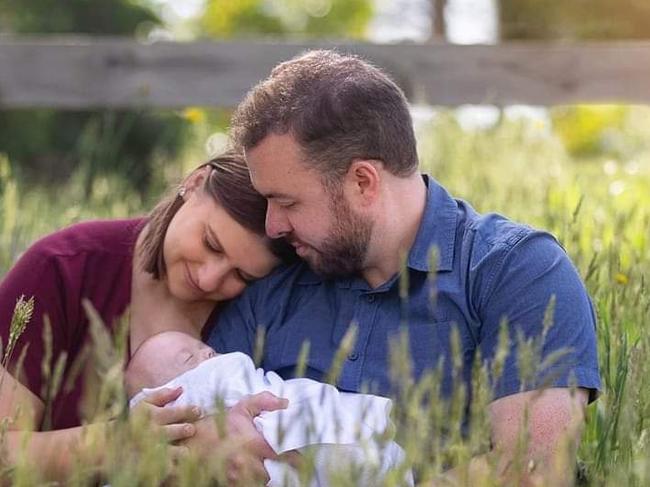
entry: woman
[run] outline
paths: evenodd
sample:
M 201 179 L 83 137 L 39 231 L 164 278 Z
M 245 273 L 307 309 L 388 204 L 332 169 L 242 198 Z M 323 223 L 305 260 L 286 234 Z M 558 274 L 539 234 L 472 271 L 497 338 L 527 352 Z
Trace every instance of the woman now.
M 90 342 L 89 323 L 83 303 L 86 299 L 92 304 L 111 333 L 116 332 L 118 319 L 126 314 L 129 321 L 128 354 L 149 337 L 162 331 L 177 330 L 201 338 L 206 323 L 217 303 L 236 297 L 250 281 L 264 277 L 289 251 L 264 237 L 266 202 L 252 187 L 246 165 L 241 156 L 231 152 L 211 160 L 191 173 L 176 192 L 159 202 L 147 219 L 100 221 L 77 224 L 45 237 L 30 247 L 0 283 L 0 336 L 4 345 L 8 343 L 11 318 L 17 299 L 22 295 L 35 298 L 35 308 L 32 319 L 18 341 L 7 368 L 0 367 L 0 419 L 13 417 L 18 407 L 29 416 L 36 432 L 31 435 L 28 456 L 37 459 L 43 474 L 49 478 L 65 478 L 68 473 L 70 448 L 80 439 L 84 374 L 74 373 L 86 366 L 83 350 Z M 160 409 L 180 394 L 179 389 L 149 399 L 153 419 L 163 427 L 170 442 L 194 435 L 193 423 L 201 413 L 192 408 Z M 53 398 L 41 364 L 51 348 L 52 366 L 63 353 L 66 361 L 60 389 Z M 20 431 L 12 431 L 13 425 L 6 437 L 11 465 L 21 440 Z M 44 325 L 47 321 L 51 328 L 51 341 L 44 340 Z

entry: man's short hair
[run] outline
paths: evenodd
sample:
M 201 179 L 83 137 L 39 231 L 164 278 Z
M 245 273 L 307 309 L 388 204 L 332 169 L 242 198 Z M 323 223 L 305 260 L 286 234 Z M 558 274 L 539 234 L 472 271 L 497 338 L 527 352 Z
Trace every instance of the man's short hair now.
M 244 150 L 252 149 L 268 135 L 291 133 L 301 148 L 305 162 L 316 168 L 326 180 L 339 181 L 347 172 L 354 159 L 379 159 L 387 171 L 398 176 L 408 176 L 417 170 L 418 162 L 415 136 L 406 98 L 401 90 L 384 72 L 357 56 L 340 54 L 329 50 L 314 50 L 275 66 L 269 77 L 253 87 L 236 110 L 232 119 L 231 134 L 234 144 Z

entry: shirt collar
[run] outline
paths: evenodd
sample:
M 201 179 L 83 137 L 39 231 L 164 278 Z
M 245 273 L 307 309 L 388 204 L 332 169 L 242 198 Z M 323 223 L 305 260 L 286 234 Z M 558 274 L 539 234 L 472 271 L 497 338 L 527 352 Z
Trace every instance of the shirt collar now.
M 435 247 L 438 251 L 436 271 L 452 271 L 454 254 L 458 207 L 456 202 L 443 187 L 430 176 L 426 174 L 422 176 L 427 187 L 427 195 L 426 204 L 416 237 L 409 253 L 407 264 L 410 269 L 426 272 L 430 271 L 431 255 L 431 249 Z
M 430 272 L 431 252 L 432 247 L 437 248 L 438 255 L 436 271 L 450 271 L 453 267 L 453 262 L 458 208 L 456 202 L 443 187 L 427 174 L 421 175 L 427 187 L 426 204 L 414 243 L 409 253 L 407 264 L 409 268 L 419 271 Z M 305 270 L 297 281 L 300 284 L 316 284 L 322 282 L 323 278 L 309 270 L 305 263 Z M 341 287 L 351 287 L 352 279 L 338 279 L 337 284 Z

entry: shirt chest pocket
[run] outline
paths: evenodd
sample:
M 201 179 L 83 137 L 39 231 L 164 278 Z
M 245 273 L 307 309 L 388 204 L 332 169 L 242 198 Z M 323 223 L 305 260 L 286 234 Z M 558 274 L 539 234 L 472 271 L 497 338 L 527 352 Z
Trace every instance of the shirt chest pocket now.
M 413 377 L 418 381 L 425 373 L 438 371 L 441 373 L 442 389 L 445 396 L 451 392 L 455 380 L 462 381 L 471 368 L 474 352 L 473 342 L 469 333 L 453 321 L 449 320 L 409 324 L 406 328 L 408 335 L 411 362 L 413 366 Z
M 333 344 L 331 333 L 326 327 L 319 327 L 318 324 L 292 318 L 282 329 L 267 336 L 267 347 L 265 355 L 264 368 L 268 370 L 273 370 L 285 379 L 293 378 L 300 359 L 300 354 L 304 347 L 308 347 L 308 353 L 304 376 L 316 380 L 323 380 L 330 368 L 336 348 Z

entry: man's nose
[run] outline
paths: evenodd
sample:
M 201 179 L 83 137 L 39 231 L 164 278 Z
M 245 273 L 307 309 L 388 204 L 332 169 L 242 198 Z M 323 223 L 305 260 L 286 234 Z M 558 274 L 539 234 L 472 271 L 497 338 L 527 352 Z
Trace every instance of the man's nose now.
M 288 235 L 292 229 L 288 219 L 286 216 L 285 211 L 278 207 L 277 205 L 270 201 L 267 209 L 265 225 L 267 236 L 273 239 L 282 237 Z

